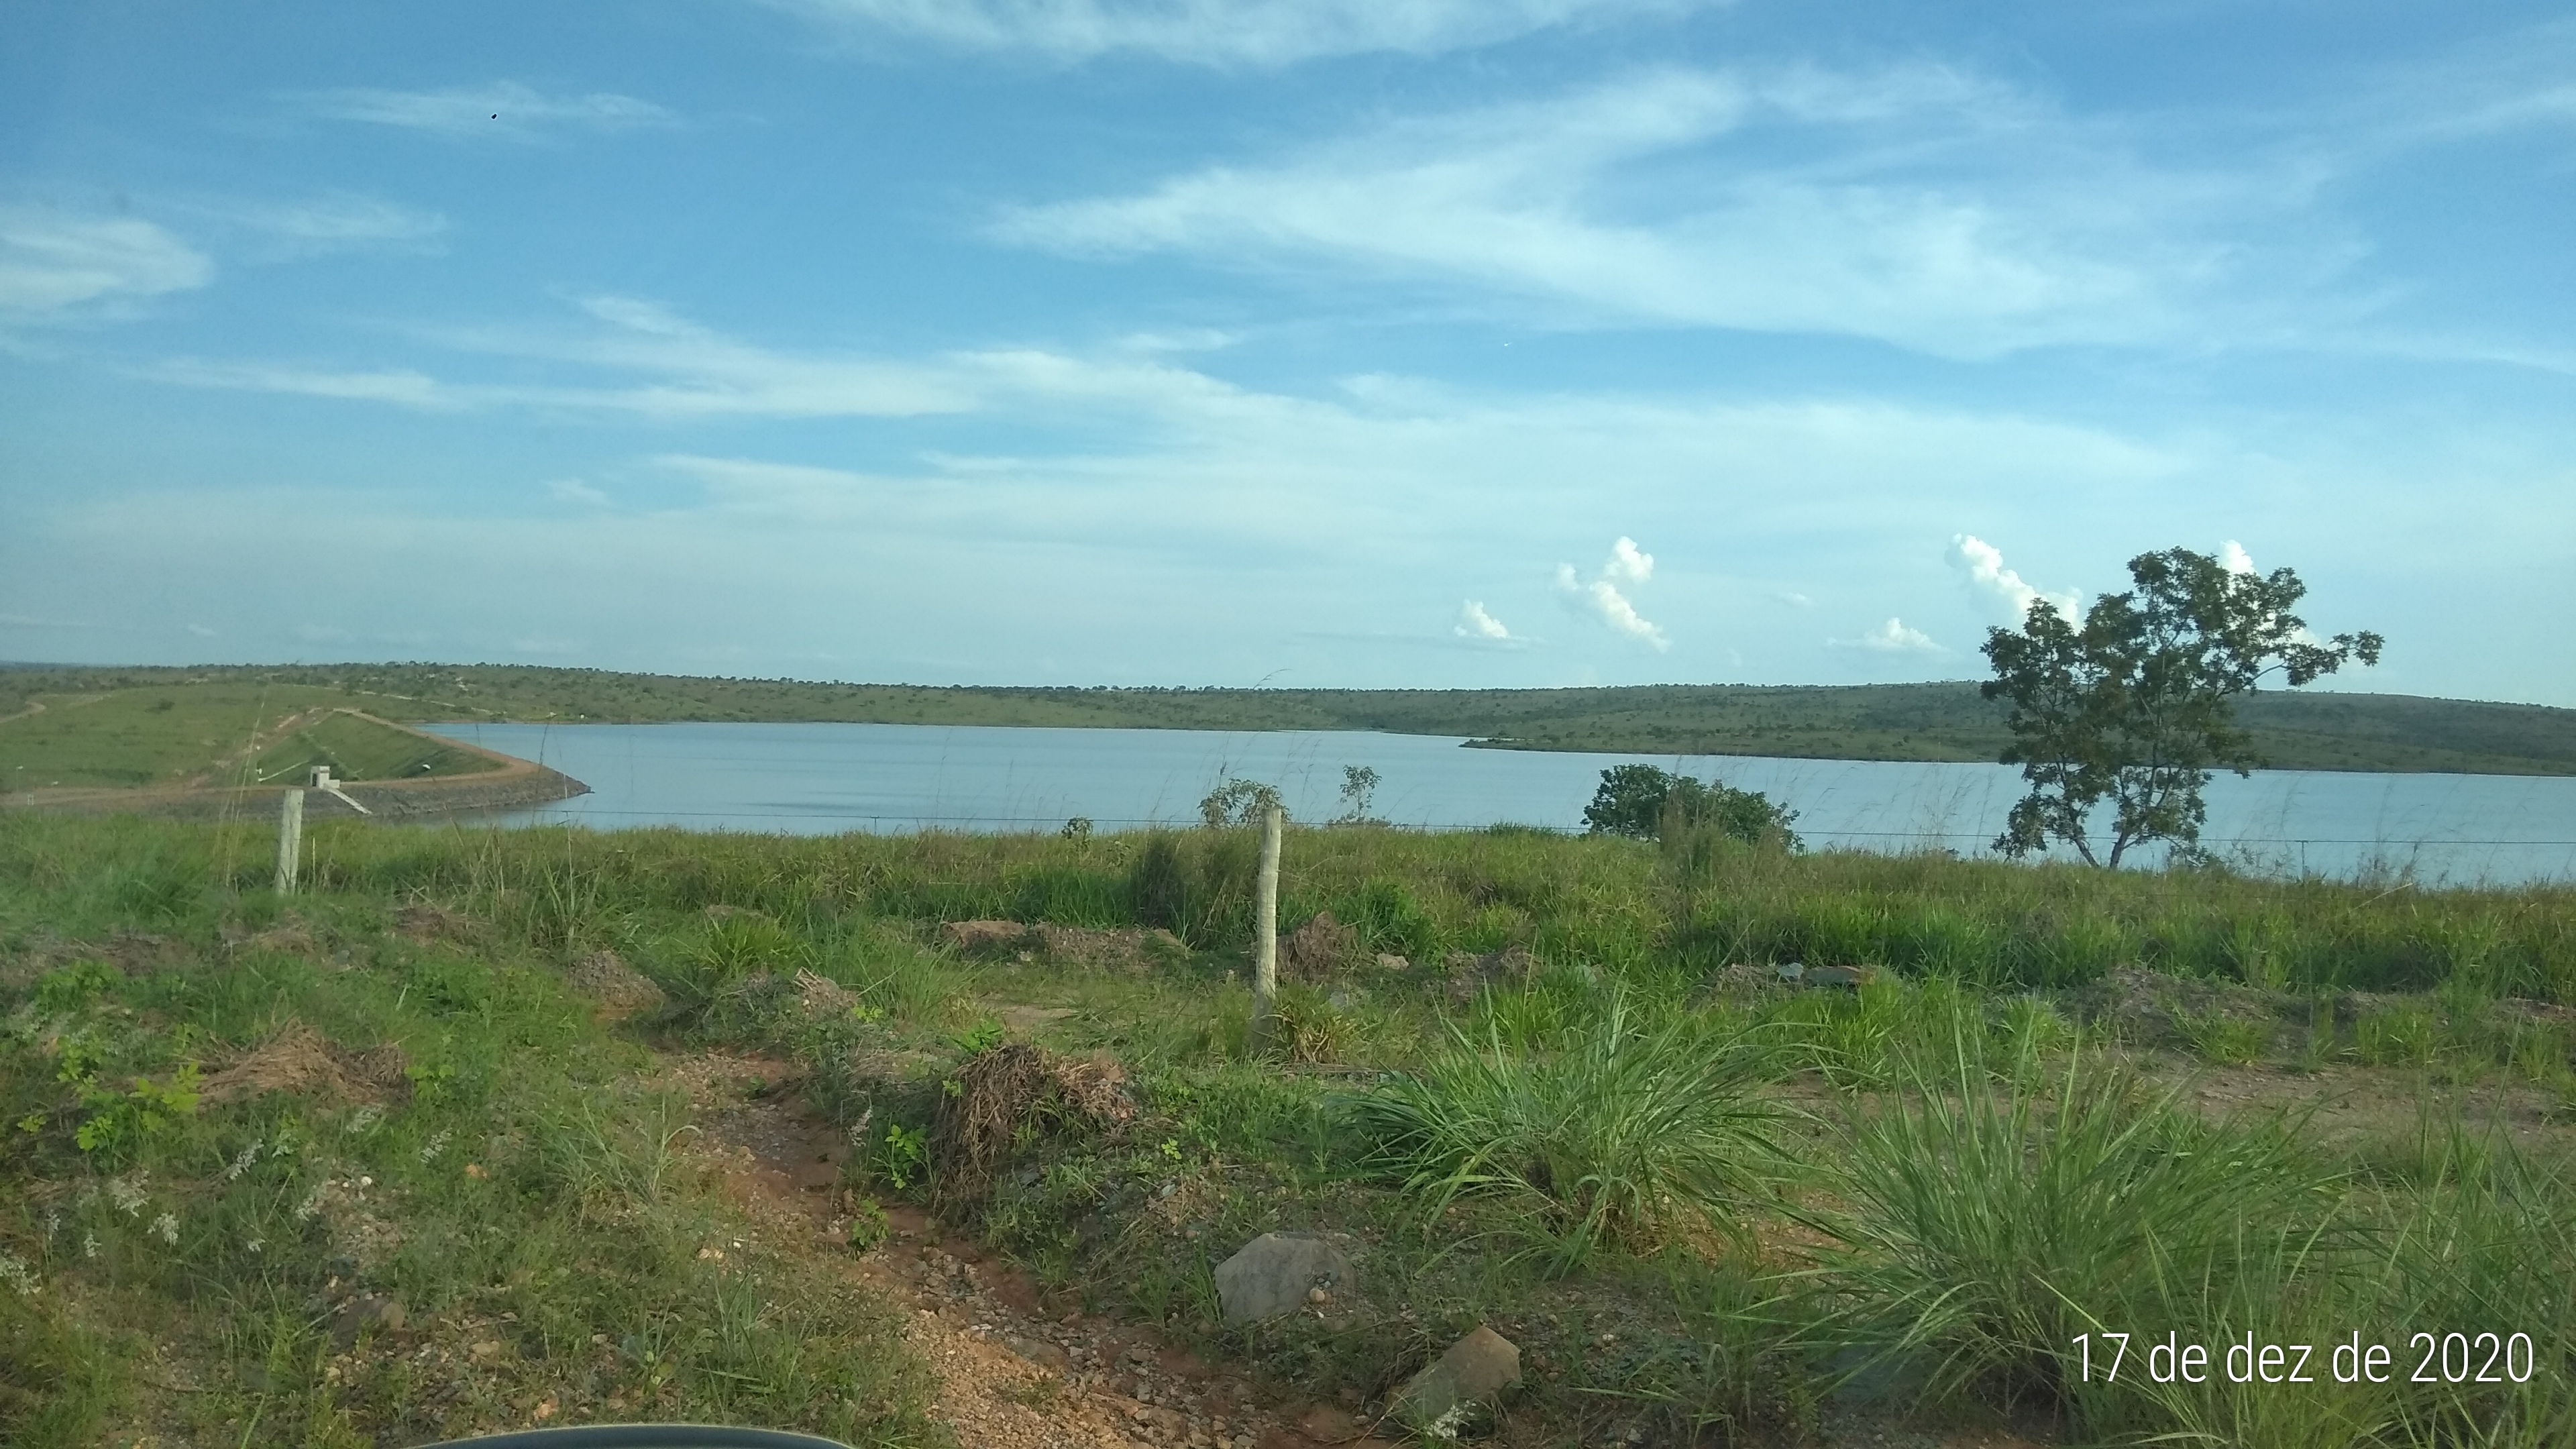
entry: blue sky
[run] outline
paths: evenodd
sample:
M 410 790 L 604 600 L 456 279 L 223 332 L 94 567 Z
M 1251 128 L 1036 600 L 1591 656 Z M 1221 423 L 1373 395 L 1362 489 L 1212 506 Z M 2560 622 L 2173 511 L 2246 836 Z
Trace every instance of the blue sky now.
M 447 659 L 918 682 L 1504 686 L 1673 681 L 1855 682 L 1976 676 L 1981 635 L 2029 600 L 2116 589 L 2130 554 L 2178 544 L 2300 570 L 2316 628 L 2383 630 L 2388 661 L 2347 686 L 2576 706 L 2576 24 L 2548 4 L 1706 4 L 1685 0 L 649 0 L 624 6 L 20 3 L 0 12 L 0 658 L 124 662 Z

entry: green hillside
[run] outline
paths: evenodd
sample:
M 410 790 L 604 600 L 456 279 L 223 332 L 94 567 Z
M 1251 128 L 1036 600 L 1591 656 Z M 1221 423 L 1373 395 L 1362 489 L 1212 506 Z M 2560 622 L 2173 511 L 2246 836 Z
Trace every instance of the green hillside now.
M 391 664 L 177 669 L 33 667 L 0 669 L 0 716 L 41 701 L 49 712 L 0 726 L 0 768 L 77 755 L 92 772 L 182 770 L 207 739 L 241 741 L 252 720 L 325 704 L 348 705 L 391 720 L 858 722 L 1132 728 L 1371 730 L 1466 737 L 1491 747 L 1665 755 L 1696 753 L 1919 761 L 1992 761 L 2005 743 L 1999 711 L 1969 682 L 1855 686 L 1674 685 L 1544 690 L 1299 690 L 944 687 L 664 676 L 523 666 Z M 2264 692 L 2241 702 L 2241 715 L 2276 768 L 2576 775 L 2576 710 L 2387 695 Z M 396 749 L 379 768 L 409 768 Z
M 0 679 L 19 687 L 13 697 L 1 693 L 0 732 L 0 792 L 63 787 L 176 787 L 205 784 L 258 784 L 301 779 L 316 764 L 329 764 L 341 780 L 364 781 L 479 773 L 495 768 L 489 759 L 413 731 L 343 712 L 364 702 L 336 688 L 235 677 L 200 679 L 172 678 L 134 687 L 93 675 L 52 681 L 72 688 L 25 689 L 33 671 L 0 670 Z

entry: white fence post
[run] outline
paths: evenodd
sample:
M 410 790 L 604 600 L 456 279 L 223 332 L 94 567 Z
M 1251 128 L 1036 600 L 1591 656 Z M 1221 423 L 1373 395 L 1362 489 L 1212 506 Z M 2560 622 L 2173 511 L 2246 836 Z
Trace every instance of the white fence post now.
M 1275 1029 L 1275 999 L 1277 980 L 1277 899 L 1282 824 L 1280 806 L 1275 802 L 1265 805 L 1262 812 L 1262 840 L 1257 881 L 1253 1036 L 1256 1049 L 1267 1047 Z
M 289 787 L 282 795 L 275 888 L 280 895 L 292 893 L 296 886 L 300 862 L 305 790 Z

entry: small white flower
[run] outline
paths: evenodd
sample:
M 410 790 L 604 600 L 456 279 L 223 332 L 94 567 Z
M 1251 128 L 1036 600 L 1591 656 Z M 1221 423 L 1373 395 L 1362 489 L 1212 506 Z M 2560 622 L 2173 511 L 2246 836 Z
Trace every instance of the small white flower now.
M 258 1254 L 262 1252 L 264 1245 L 264 1239 L 254 1237 L 246 1240 L 245 1249 L 252 1254 Z
M 362 1105 L 349 1120 L 344 1130 L 354 1135 L 365 1136 L 372 1132 L 383 1116 L 381 1112 L 374 1104 Z
M 302 1201 L 295 1210 L 295 1216 L 300 1221 L 309 1221 L 319 1212 L 325 1193 L 325 1185 L 317 1185 Z
M 30 1266 L 10 1253 L 0 1250 L 0 1282 L 5 1282 L 24 1296 L 33 1296 L 38 1290 L 40 1285 Z
M 100 1244 L 94 1232 L 86 1232 L 82 1244 L 84 1256 L 93 1259 L 98 1255 Z
M 427 1163 L 432 1161 L 441 1154 L 452 1139 L 452 1132 L 447 1129 L 442 1129 L 420 1149 L 418 1155 L 421 1162 Z
M 139 1169 L 131 1178 L 123 1177 L 111 1179 L 108 1185 L 108 1193 L 116 1208 L 132 1216 L 139 1216 L 140 1210 L 148 1199 L 148 1173 Z
M 174 1214 L 165 1211 L 156 1218 L 150 1230 L 168 1245 L 175 1245 L 178 1239 L 178 1221 Z
M 226 1181 L 237 1180 L 257 1159 L 262 1149 L 262 1142 L 255 1140 L 230 1162 L 224 1174 Z
M 61 1220 L 58 1210 L 48 1208 L 44 1220 L 46 1241 L 50 1243 L 61 1227 Z

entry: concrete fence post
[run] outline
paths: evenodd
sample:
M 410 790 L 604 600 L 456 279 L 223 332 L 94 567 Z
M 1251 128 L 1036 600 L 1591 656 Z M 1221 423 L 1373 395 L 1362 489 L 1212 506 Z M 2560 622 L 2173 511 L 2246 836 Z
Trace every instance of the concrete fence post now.
M 305 791 L 299 788 L 289 788 L 282 793 L 275 889 L 280 894 L 290 894 L 295 890 L 300 863 Z
M 1257 1049 L 1266 1049 L 1276 1029 L 1277 942 L 1277 901 L 1282 825 L 1281 809 L 1275 801 L 1262 807 L 1262 840 L 1257 880 L 1255 938 L 1253 1039 Z

